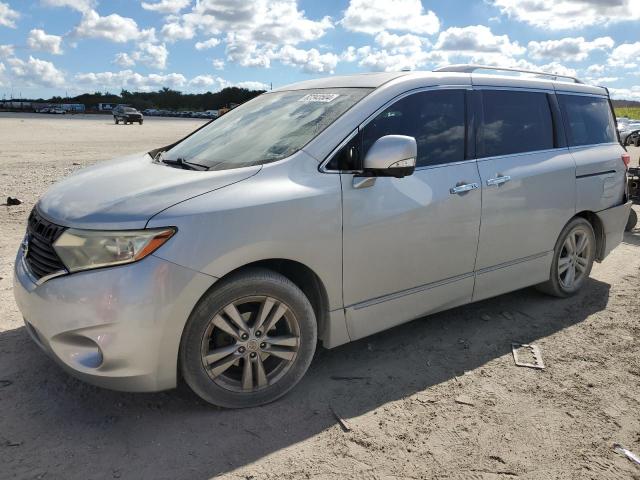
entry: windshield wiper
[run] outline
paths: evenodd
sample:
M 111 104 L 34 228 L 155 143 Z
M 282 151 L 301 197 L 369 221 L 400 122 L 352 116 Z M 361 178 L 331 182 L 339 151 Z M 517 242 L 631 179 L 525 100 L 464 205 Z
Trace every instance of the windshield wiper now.
M 204 171 L 209 170 L 209 167 L 200 164 L 192 163 L 187 161 L 182 158 L 172 159 L 167 159 L 163 158 L 164 151 L 162 152 L 156 157 L 157 161 L 158 161 L 168 165 L 175 166 L 179 167 L 183 169 L 190 170 Z

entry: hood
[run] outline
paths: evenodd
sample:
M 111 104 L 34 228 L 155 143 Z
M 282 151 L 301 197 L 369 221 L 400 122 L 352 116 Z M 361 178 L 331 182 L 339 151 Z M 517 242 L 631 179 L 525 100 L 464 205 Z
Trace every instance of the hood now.
M 106 162 L 81 170 L 52 186 L 41 198 L 38 203 L 40 213 L 56 224 L 77 228 L 94 229 L 131 229 L 144 228 L 150 218 L 161 211 L 176 204 L 202 194 L 216 190 L 251 177 L 260 171 L 261 166 L 257 166 L 218 171 L 196 171 L 179 169 L 162 164 L 154 163 L 148 154 L 144 153 Z

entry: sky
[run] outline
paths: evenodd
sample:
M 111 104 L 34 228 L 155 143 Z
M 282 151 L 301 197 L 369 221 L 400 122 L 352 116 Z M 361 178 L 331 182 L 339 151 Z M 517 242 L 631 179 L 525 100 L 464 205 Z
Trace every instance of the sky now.
M 266 89 L 321 76 L 373 71 L 428 70 L 452 63 L 474 63 L 530 69 L 577 76 L 586 82 L 609 87 L 613 97 L 640 100 L 640 0 L 222 0 L 0 0 L 0 97 L 46 98 L 55 95 L 70 96 L 85 92 L 151 91 L 166 87 L 188 92 L 216 91 L 228 86 Z

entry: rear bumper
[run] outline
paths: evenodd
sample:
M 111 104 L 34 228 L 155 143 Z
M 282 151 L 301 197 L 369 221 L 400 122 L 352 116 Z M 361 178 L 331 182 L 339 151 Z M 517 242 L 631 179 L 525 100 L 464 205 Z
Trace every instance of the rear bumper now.
M 629 215 L 629 213 L 633 202 L 629 201 L 621 205 L 597 212 L 596 214 L 602 225 L 600 248 L 596 257 L 596 261 L 601 261 L 616 247 L 622 242 L 625 228 Z
M 26 269 L 19 252 L 14 271 L 14 294 L 30 335 L 38 345 L 70 373 L 89 383 L 114 390 L 137 391 L 157 391 L 175 387 L 177 379 L 177 365 L 179 345 L 183 327 L 197 301 L 214 282 L 214 278 L 152 256 L 131 265 L 96 270 L 61 276 L 36 286 Z

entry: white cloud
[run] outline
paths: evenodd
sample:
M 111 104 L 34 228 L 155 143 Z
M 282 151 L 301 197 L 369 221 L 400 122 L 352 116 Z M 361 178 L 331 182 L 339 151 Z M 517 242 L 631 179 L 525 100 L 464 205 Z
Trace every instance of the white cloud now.
M 440 33 L 437 41 L 435 45 L 435 49 L 463 55 L 486 54 L 499 54 L 507 56 L 521 55 L 525 52 L 525 48 L 519 45 L 517 41 L 512 42 L 507 35 L 494 35 L 489 27 L 481 25 L 461 27 L 452 27 Z
M 60 56 L 63 52 L 61 46 L 62 40 L 61 36 L 47 34 L 43 29 L 32 29 L 27 39 L 27 44 L 30 49 L 35 50 L 43 51 Z
M 593 64 L 588 67 L 587 66 L 586 72 L 589 74 L 593 74 L 598 75 L 604 73 L 604 72 L 606 68 L 604 65 L 595 64 Z
M 413 52 L 417 50 L 422 50 L 423 42 L 428 45 L 428 42 L 412 34 L 398 35 L 389 33 L 385 31 L 382 31 L 375 36 L 375 42 L 382 48 L 392 50 L 392 53 L 405 52 Z
M 636 100 L 640 100 L 640 85 L 636 85 L 628 88 L 609 88 L 609 91 L 612 97 L 613 98 L 617 99 Z
M 269 85 L 266 84 L 261 82 L 253 81 L 243 81 L 232 85 L 230 86 L 235 86 L 239 88 L 242 88 L 252 90 L 269 90 Z
M 423 64 L 423 58 L 401 54 L 393 54 L 385 50 L 373 49 L 369 46 L 365 46 L 357 49 L 357 54 L 360 58 L 359 65 L 368 69 L 375 71 L 399 71 L 403 69 L 414 69 Z
M 166 44 L 155 44 L 148 42 L 143 42 L 137 45 L 137 49 L 131 54 L 121 52 L 115 55 L 114 63 L 123 68 L 134 66 L 138 63 L 141 63 L 155 69 L 164 70 L 167 65 L 167 61 L 169 53 L 165 45 Z
M 189 80 L 182 74 L 174 73 L 163 75 L 152 74 L 144 75 L 131 70 L 127 69 L 116 72 L 111 71 L 82 73 L 76 74 L 74 78 L 77 85 L 82 88 L 89 89 L 104 89 L 115 91 L 122 89 L 134 91 L 154 91 L 166 87 L 174 89 L 184 89 L 190 91 L 217 91 L 223 88 L 235 86 L 242 88 L 265 90 L 269 87 L 262 82 L 250 81 L 234 83 L 217 76 L 207 75 L 199 75 Z
M 208 40 L 200 42 L 197 42 L 195 45 L 196 50 L 201 50 L 213 48 L 220 44 L 222 42 L 217 38 L 213 37 Z
M 191 4 L 191 0 L 159 0 L 155 3 L 147 2 L 142 1 L 141 5 L 143 9 L 154 11 L 165 14 L 177 13 Z
M 84 13 L 89 11 L 93 9 L 97 2 L 94 0 L 41 0 L 41 2 L 44 6 L 55 7 L 67 7 Z
M 171 18 L 169 22 L 164 25 L 161 30 L 163 38 L 169 42 L 173 42 L 179 40 L 185 40 L 192 39 L 195 35 L 195 27 L 186 22 L 182 22 L 177 18 Z
M 229 32 L 226 37 L 226 49 L 227 59 L 242 66 L 259 67 L 270 67 L 270 57 L 273 55 L 272 48 L 261 46 L 251 38 L 250 33 L 242 32 Z
M 413 70 L 431 62 L 437 62 L 440 58 L 440 54 L 436 52 L 423 50 L 431 46 L 427 39 L 411 34 L 398 35 L 384 31 L 375 36 L 375 47 L 369 45 L 358 48 L 350 46 L 340 55 L 341 60 L 349 62 L 358 61 L 359 65 L 372 71 L 398 71 L 404 69 Z
M 612 83 L 615 83 L 621 79 L 618 77 L 583 77 L 582 80 L 589 84 L 600 86 L 606 86 Z
M 65 85 L 65 78 L 63 73 L 55 67 L 53 63 L 29 56 L 29 60 L 25 61 L 17 58 L 12 58 L 8 59 L 14 81 L 16 80 L 24 85 L 31 86 L 54 87 L 60 87 Z
M 99 38 L 119 43 L 124 43 L 130 41 L 155 41 L 155 29 L 150 29 L 140 30 L 134 19 L 114 14 L 104 16 L 100 16 L 95 10 L 89 10 L 83 14 L 83 17 L 80 23 L 76 28 L 74 32 L 76 36 L 88 38 Z
M 637 62 L 640 57 L 640 42 L 633 43 L 628 43 L 622 44 L 613 49 L 608 59 L 607 64 L 610 66 L 621 67 L 628 69 L 633 69 L 637 67 Z
M 591 52 L 598 50 L 607 50 L 613 48 L 614 44 L 614 40 L 610 37 L 601 37 L 591 41 L 586 41 L 584 37 L 568 37 L 558 40 L 551 40 L 538 42 L 534 41 L 529 42 L 528 47 L 528 51 L 532 58 L 541 59 L 545 58 L 557 60 L 572 61 L 582 61 L 588 58 Z
M 189 90 L 198 92 L 211 91 L 218 91 L 224 88 L 231 87 L 245 88 L 251 90 L 268 90 L 269 86 L 261 82 L 253 81 L 247 81 L 235 83 L 226 80 L 220 77 L 216 77 L 209 75 L 198 75 L 189 81 Z
M 330 17 L 324 17 L 318 20 L 313 20 L 306 17 L 304 11 L 299 10 L 296 0 L 253 0 L 246 2 L 238 2 L 230 0 L 199 0 L 190 11 L 179 16 L 171 16 L 161 30 L 166 41 L 172 41 L 193 38 L 199 32 L 209 37 L 223 35 L 227 59 L 243 66 L 268 67 L 280 48 L 287 45 L 294 46 L 302 42 L 316 40 L 324 35 L 328 29 L 334 28 Z
M 535 64 L 532 69 L 558 75 L 562 75 L 572 77 L 577 77 L 577 71 L 558 62 L 552 62 L 548 64 L 546 64 L 536 68 Z
M 203 91 L 210 90 L 212 86 L 217 85 L 221 79 L 220 77 L 215 77 L 208 75 L 199 75 L 189 80 L 189 86 L 193 89 L 199 91 Z
M 433 34 L 439 31 L 440 21 L 433 11 L 425 11 L 420 0 L 351 0 L 340 23 L 348 30 L 372 34 L 385 30 L 404 31 L 419 34 Z
M 143 42 L 138 45 L 138 50 L 133 55 L 135 60 L 140 62 L 152 68 L 162 70 L 166 69 L 168 56 L 169 52 L 164 44 L 153 44 L 149 42 Z
M 338 55 L 331 53 L 325 53 L 321 54 L 317 49 L 313 48 L 309 50 L 298 49 L 290 45 L 286 45 L 279 50 L 275 57 L 281 62 L 286 65 L 301 67 L 306 73 L 333 73 L 339 59 Z
M 340 59 L 347 62 L 352 62 L 357 60 L 358 56 L 356 47 L 352 46 L 348 46 L 346 50 L 343 51 L 340 55 Z
M 84 88 L 105 88 L 113 90 L 122 89 L 141 91 L 151 91 L 159 89 L 163 87 L 174 88 L 181 88 L 187 85 L 187 80 L 182 74 L 176 73 L 172 73 L 164 75 L 153 74 L 145 75 L 140 74 L 131 70 L 124 70 L 117 72 L 79 73 L 74 77 L 78 85 Z
M 543 29 L 558 30 L 582 28 L 594 25 L 605 25 L 625 21 L 637 21 L 640 17 L 640 9 L 637 4 L 637 0 L 525 0 L 490 0 L 503 13 L 515 19 Z
M 215 59 L 212 61 L 212 65 L 214 69 L 219 70 L 223 70 L 225 66 L 225 63 L 223 59 Z
M 134 66 L 136 62 L 130 55 L 124 52 L 116 53 L 113 63 L 123 68 Z
M 4 44 L 6 45 L 0 45 L 0 58 L 2 58 L 9 57 L 14 55 L 14 46 L 9 44 Z
M 16 28 L 16 21 L 20 18 L 20 14 L 16 11 L 11 8 L 8 4 L 4 2 L 0 2 L 0 26 L 3 26 L 11 28 Z

